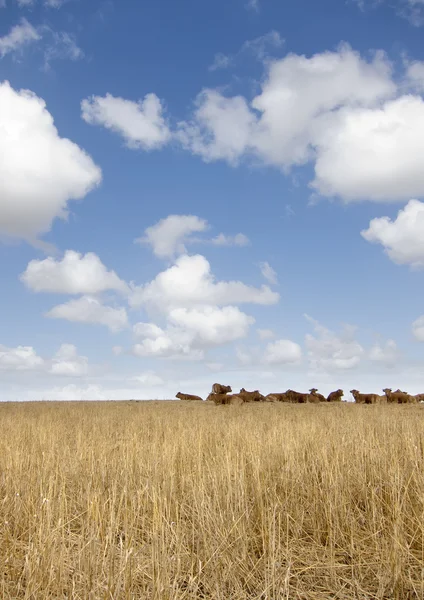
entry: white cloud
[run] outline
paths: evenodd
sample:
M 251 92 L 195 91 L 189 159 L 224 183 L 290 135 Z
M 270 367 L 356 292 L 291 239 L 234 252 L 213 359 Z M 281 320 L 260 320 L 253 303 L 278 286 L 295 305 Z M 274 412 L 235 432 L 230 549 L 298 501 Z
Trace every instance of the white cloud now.
M 78 356 L 77 350 L 75 346 L 71 344 L 62 344 L 60 348 L 53 358 L 49 372 L 54 375 L 63 376 L 80 377 L 88 373 L 88 358 L 83 356 Z
M 420 92 L 424 92 L 424 61 L 413 61 L 408 64 L 406 72 L 405 81 L 408 87 L 415 91 Z
M 0 58 L 2 58 L 8 54 L 15 52 L 30 44 L 41 40 L 41 36 L 35 28 L 25 19 L 21 19 L 20 24 L 14 26 L 7 35 L 0 37 Z
M 163 329 L 155 324 L 139 322 L 132 328 L 136 338 L 141 338 L 141 342 L 135 345 L 133 350 L 136 355 L 141 356 L 173 357 L 180 356 L 197 359 L 202 358 L 205 349 L 226 344 L 233 341 L 247 336 L 250 325 L 256 321 L 241 311 L 237 307 L 229 306 L 221 308 L 213 306 L 204 306 L 200 308 L 175 308 L 170 310 L 167 316 L 167 328 Z
M 114 290 L 125 294 L 129 291 L 127 284 L 120 279 L 114 271 L 108 271 L 96 254 L 88 253 L 84 255 L 68 249 L 61 260 L 56 260 L 51 257 L 41 260 L 32 260 L 20 277 L 21 281 L 30 289 L 35 292 L 46 292 L 68 294 L 95 294 L 109 290 Z
M 189 256 L 182 254 L 170 268 L 158 274 L 154 280 L 142 286 L 134 287 L 129 299 L 130 305 L 134 307 L 143 306 L 149 309 L 166 311 L 171 308 L 188 308 L 203 305 L 231 305 L 245 303 L 268 305 L 277 303 L 279 299 L 279 294 L 273 291 L 267 286 L 257 288 L 249 286 L 239 281 L 216 281 L 211 272 L 210 264 L 204 256 L 200 255 Z
M 212 244 L 218 246 L 234 246 L 243 247 L 247 246 L 251 243 L 249 239 L 245 234 L 239 233 L 233 236 L 221 233 L 210 241 Z
M 342 197 L 346 201 L 371 200 L 383 202 L 405 200 L 413 196 L 424 194 L 424 171 L 422 157 L 424 150 L 424 101 L 418 96 L 404 96 L 395 100 L 387 102 L 380 108 L 350 108 L 339 111 L 337 118 L 333 119 L 326 131 L 322 133 L 321 144 L 315 166 L 315 178 L 311 185 L 322 195 Z
M 196 108 L 191 122 L 180 122 L 177 137 L 184 148 L 202 157 L 206 163 L 217 160 L 226 160 L 232 165 L 236 165 L 240 159 L 249 149 L 251 133 L 256 123 L 256 117 L 250 110 L 246 99 L 240 96 L 227 98 L 217 91 L 206 88 L 197 98 L 195 102 Z
M 227 306 L 220 308 L 213 306 L 205 306 L 201 308 L 175 308 L 170 311 L 168 317 L 170 323 L 191 333 L 199 345 L 221 345 L 247 336 L 250 325 L 254 323 L 255 319 L 247 315 L 234 306 Z
M 186 249 L 185 244 L 192 234 L 196 232 L 203 232 L 209 227 L 205 220 L 193 215 L 170 215 L 154 225 L 146 229 L 144 237 L 137 239 L 136 242 L 150 245 L 154 254 L 160 258 L 171 258 L 178 254 L 185 253 Z
M 257 333 L 260 339 L 262 340 L 271 339 L 275 337 L 275 333 L 272 330 L 268 329 L 257 329 Z
M 83 100 L 81 104 L 82 117 L 88 124 L 101 125 L 123 136 L 129 148 L 149 150 L 160 148 L 169 142 L 171 135 L 169 128 L 163 114 L 163 107 L 160 100 L 156 95 L 151 93 L 146 95 L 143 100 L 135 102 L 108 94 L 104 97 L 94 96 Z
M 415 268 L 424 268 L 424 203 L 417 200 L 410 200 L 406 206 L 398 212 L 397 218 L 393 221 L 388 217 L 375 218 L 370 221 L 369 228 L 361 232 L 362 237 L 369 242 L 381 244 L 392 261 L 397 264 L 408 264 Z
M 103 305 L 98 299 L 88 296 L 84 296 L 79 298 L 54 307 L 44 315 L 50 318 L 63 319 L 74 322 L 106 325 L 112 332 L 118 332 L 128 326 L 128 318 L 125 308 L 115 308 Z
M 153 372 L 149 371 L 137 376 L 133 377 L 133 380 L 143 385 L 155 387 L 156 386 L 160 386 L 164 385 L 164 380 L 159 376 Z
M 412 332 L 416 340 L 421 341 L 419 342 L 424 342 L 424 315 L 423 315 L 413 322 L 412 327 Z
M 121 346 L 113 346 L 112 349 L 112 351 L 115 356 L 119 356 L 123 354 L 124 350 L 125 349 Z
M 374 362 L 378 362 L 384 364 L 388 367 L 392 367 L 399 361 L 400 357 L 400 352 L 395 341 L 393 339 L 389 339 L 383 344 L 379 342 L 375 343 L 370 350 L 369 355 L 369 359 Z
M 193 338 L 192 333 L 178 328 L 169 327 L 165 330 L 148 323 L 139 323 L 134 328 L 134 333 L 143 339 L 138 343 L 133 346 L 133 353 L 137 356 L 142 357 L 179 358 L 184 358 L 190 360 L 201 360 L 204 356 L 203 350 L 192 348 Z M 142 325 L 145 325 L 144 334 L 140 333 L 143 331 Z M 152 325 L 151 329 L 147 326 Z
M 315 176 L 310 186 L 321 195 L 340 198 L 346 202 L 369 200 L 380 202 L 405 200 L 413 196 L 424 195 L 424 171 L 421 158 L 424 151 L 424 101 L 420 96 L 401 95 L 403 83 L 397 86 L 392 77 L 392 68 L 383 52 L 377 52 L 372 60 L 368 61 L 345 44 L 335 52 L 325 52 L 309 57 L 292 54 L 269 63 L 261 92 L 250 102 L 242 96 L 225 97 L 219 90 L 205 89 L 197 97 L 192 119 L 179 124 L 178 137 L 183 146 L 206 161 L 225 160 L 234 166 L 246 158 L 285 170 L 311 162 L 315 164 Z M 422 85 L 422 62 L 409 66 L 409 78 Z
M 263 362 L 267 364 L 291 364 L 300 362 L 302 355 L 302 349 L 298 344 L 290 340 L 281 339 L 270 343 L 266 346 L 264 355 Z
M 268 262 L 263 262 L 259 264 L 260 268 L 260 269 L 263 276 L 270 284 L 274 285 L 278 284 L 278 279 L 276 271 L 272 268 Z
M 244 156 L 252 155 L 259 158 L 265 163 L 286 169 L 294 165 L 301 165 L 314 158 L 315 146 L 325 134 L 328 126 L 326 117 L 331 116 L 341 107 L 374 106 L 382 99 L 392 96 L 397 90 L 391 79 L 391 68 L 382 53 L 377 53 L 369 64 L 348 46 L 344 44 L 338 51 L 316 54 L 310 58 L 289 53 L 285 58 L 271 62 L 261 92 L 249 105 L 246 99 L 240 96 L 226 98 L 217 90 L 205 90 L 198 96 L 192 122 L 180 124 L 180 138 L 184 146 L 207 161 L 223 159 L 235 165 Z
M 0 344 L 0 370 L 14 370 L 19 371 L 38 370 L 43 368 L 46 362 L 39 356 L 37 354 L 33 347 L 29 346 L 19 346 L 15 348 L 9 348 Z
M 355 367 L 359 364 L 364 353 L 364 349 L 355 338 L 356 326 L 345 325 L 340 336 L 323 326 L 317 321 L 305 314 L 305 318 L 313 325 L 316 335 L 306 334 L 305 339 L 310 368 L 319 371 L 321 370 L 326 371 L 351 369 Z
M 82 198 L 101 181 L 101 171 L 87 154 L 76 145 L 66 138 L 60 138 L 50 113 L 46 109 L 44 101 L 28 90 L 15 91 L 7 81 L 0 84 L 0 154 L 2 158 L 0 165 L 0 234 L 21 238 L 33 242 L 37 236 L 50 230 L 53 219 L 66 217 L 68 201 Z

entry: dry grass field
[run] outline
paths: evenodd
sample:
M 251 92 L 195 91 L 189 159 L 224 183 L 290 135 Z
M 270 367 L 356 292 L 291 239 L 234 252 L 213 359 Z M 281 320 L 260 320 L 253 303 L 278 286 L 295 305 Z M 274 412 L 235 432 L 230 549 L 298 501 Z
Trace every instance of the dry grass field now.
M 229 600 L 326 599 L 399 599 L 424 598 L 424 408 L 419 406 L 384 406 L 251 404 L 238 407 L 181 402 L 45 403 L 0 405 L 0 599 L 147 599 L 164 600 L 203 599 Z

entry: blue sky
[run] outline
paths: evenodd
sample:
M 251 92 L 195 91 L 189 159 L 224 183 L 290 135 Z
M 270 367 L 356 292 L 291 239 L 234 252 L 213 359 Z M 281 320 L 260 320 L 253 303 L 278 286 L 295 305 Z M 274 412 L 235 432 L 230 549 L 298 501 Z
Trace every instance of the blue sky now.
M 0 343 L 0 400 L 170 398 L 178 391 L 207 395 L 214 381 L 267 392 L 318 387 L 324 394 L 338 388 L 376 391 L 388 385 L 418 393 L 424 389 L 424 308 L 422 303 L 424 256 L 424 3 L 419 0 L 280 2 L 271 0 L 216 2 L 37 0 L 0 0 L 0 273 L 2 281 Z

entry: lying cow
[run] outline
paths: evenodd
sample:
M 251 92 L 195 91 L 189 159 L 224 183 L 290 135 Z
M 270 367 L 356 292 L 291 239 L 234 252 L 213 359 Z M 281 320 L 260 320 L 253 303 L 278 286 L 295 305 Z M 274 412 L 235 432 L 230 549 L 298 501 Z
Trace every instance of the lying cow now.
M 200 397 L 195 395 L 186 394 L 179 392 L 175 396 L 181 400 L 198 401 L 202 401 L 204 400 Z

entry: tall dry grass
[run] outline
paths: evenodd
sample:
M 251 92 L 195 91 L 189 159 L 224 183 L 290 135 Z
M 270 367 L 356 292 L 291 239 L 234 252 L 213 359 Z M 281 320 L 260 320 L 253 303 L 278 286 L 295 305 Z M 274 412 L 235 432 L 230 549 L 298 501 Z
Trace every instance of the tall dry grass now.
M 268 404 L 221 407 L 197 403 L 125 403 L 53 403 L 0 405 L 0 599 L 10 599 L 213 599 L 217 600 L 367 598 L 424 598 L 424 411 L 418 406 L 293 405 Z

